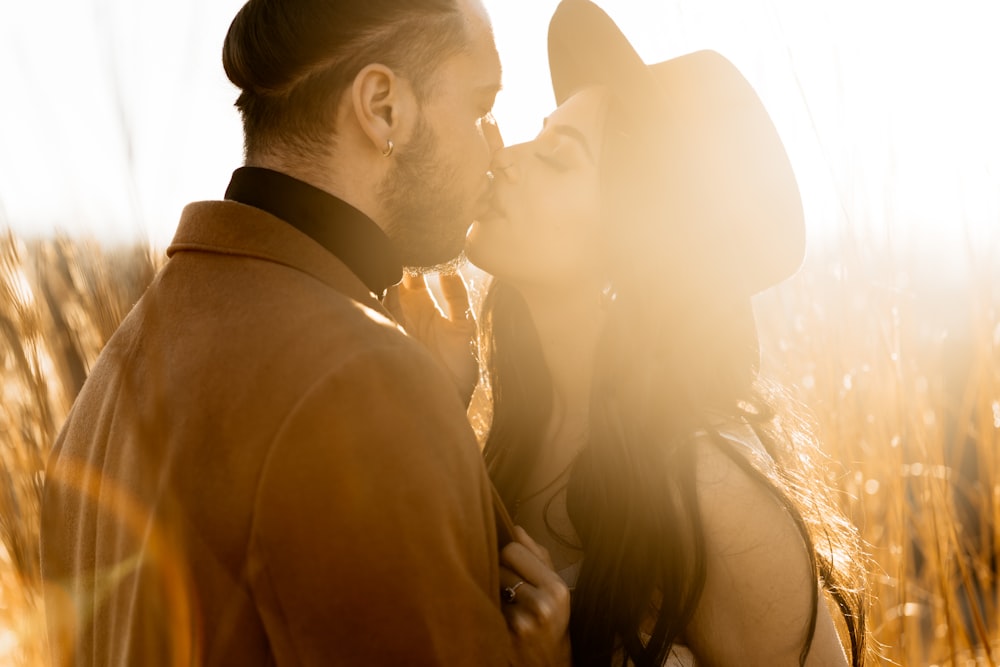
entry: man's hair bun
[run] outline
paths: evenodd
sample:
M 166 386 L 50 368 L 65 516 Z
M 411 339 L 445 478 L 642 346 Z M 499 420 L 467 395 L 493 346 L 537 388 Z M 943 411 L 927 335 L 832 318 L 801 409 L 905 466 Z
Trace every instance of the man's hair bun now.
M 233 19 L 225 38 L 222 53 L 223 66 L 229 80 L 242 91 L 235 103 L 243 118 L 246 155 L 250 156 L 277 146 L 296 146 L 302 155 L 327 141 L 332 131 L 333 110 L 344 89 L 366 64 L 378 62 L 411 79 L 418 95 L 425 91 L 433 68 L 445 58 L 464 49 L 467 43 L 464 16 L 454 0 L 248 0 Z
M 231 24 L 225 39 L 223 49 L 223 66 L 229 80 L 246 93 L 261 95 L 280 93 L 286 90 L 324 60 L 323 41 L 317 28 L 326 24 L 322 3 L 293 3 L 276 0 L 250 0 L 240 10 Z M 315 4 L 307 12 L 302 5 Z

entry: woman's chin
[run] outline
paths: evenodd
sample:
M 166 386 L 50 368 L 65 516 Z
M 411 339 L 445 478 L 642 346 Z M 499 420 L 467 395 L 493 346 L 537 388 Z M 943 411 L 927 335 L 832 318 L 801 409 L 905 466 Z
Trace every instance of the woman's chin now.
M 466 235 L 464 254 L 470 263 L 497 278 L 506 280 L 520 273 L 523 268 L 523 258 L 525 250 L 510 233 L 503 217 L 487 221 L 474 221 Z
M 493 253 L 490 252 L 491 244 L 489 238 L 489 232 L 485 228 L 490 223 L 483 223 L 477 220 L 470 227 L 466 235 L 464 250 L 466 257 L 472 264 L 485 271 L 492 273 L 489 267 L 492 263 L 489 258 Z

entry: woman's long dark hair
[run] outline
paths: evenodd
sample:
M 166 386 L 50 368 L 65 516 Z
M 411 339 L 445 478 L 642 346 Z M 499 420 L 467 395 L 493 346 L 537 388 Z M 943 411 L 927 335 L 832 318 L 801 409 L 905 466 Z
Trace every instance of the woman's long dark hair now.
M 622 202 L 643 202 L 635 194 L 650 185 L 622 164 L 642 164 L 641 148 L 622 135 L 602 155 L 606 217 L 614 221 L 622 256 L 608 260 L 615 293 L 598 346 L 592 389 L 588 440 L 572 465 L 567 488 L 567 509 L 585 555 L 572 599 L 570 627 L 575 665 L 611 665 L 616 654 L 640 667 L 660 667 L 684 632 L 698 605 L 706 577 L 706 547 L 696 487 L 696 433 L 707 433 L 719 449 L 782 504 L 796 524 L 817 580 L 838 604 L 849 636 L 852 665 L 864 665 L 867 653 L 863 561 L 854 530 L 835 508 L 815 464 L 819 451 L 808 427 L 789 408 L 790 402 L 758 377 L 759 353 L 750 298 L 729 296 L 717 272 L 680 245 L 650 243 L 652 225 L 664 225 L 641 206 L 622 207 Z M 552 402 L 552 386 L 529 309 L 515 288 L 498 281 L 491 286 L 481 313 L 482 349 L 494 414 L 483 453 L 492 478 L 507 507 L 513 507 L 540 449 Z M 773 470 L 757 467 L 717 430 L 720 416 L 750 424 L 776 464 Z M 805 663 L 815 629 L 820 592 L 814 587 L 812 612 L 799 661 Z M 652 611 L 654 627 L 644 626 Z

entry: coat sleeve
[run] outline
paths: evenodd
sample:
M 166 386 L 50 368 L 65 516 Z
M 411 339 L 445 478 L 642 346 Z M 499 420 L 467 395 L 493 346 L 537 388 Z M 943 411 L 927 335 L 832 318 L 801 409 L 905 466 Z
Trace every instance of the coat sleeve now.
M 404 346 L 387 346 L 362 353 L 318 381 L 298 404 L 272 445 L 259 482 L 249 549 L 248 576 L 278 665 L 403 665 L 509 665 L 510 643 L 498 600 L 499 580 L 490 486 L 472 433 L 454 389 L 433 362 Z

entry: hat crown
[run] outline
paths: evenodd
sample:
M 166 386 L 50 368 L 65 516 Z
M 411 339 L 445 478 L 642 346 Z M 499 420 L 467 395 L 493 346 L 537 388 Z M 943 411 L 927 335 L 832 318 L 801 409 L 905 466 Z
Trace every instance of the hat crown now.
M 560 104 L 575 92 L 592 85 L 603 85 L 615 96 L 628 124 L 638 132 L 646 153 L 659 156 L 641 168 L 656 168 L 663 178 L 642 178 L 657 191 L 668 233 L 676 232 L 676 240 L 687 245 L 685 252 L 694 253 L 734 289 L 752 295 L 792 275 L 799 268 L 805 252 L 804 216 L 796 180 L 780 137 L 756 92 L 732 63 L 714 51 L 697 51 L 647 67 L 610 17 L 589 0 L 564 0 L 555 12 L 549 28 L 549 58 L 554 92 Z

